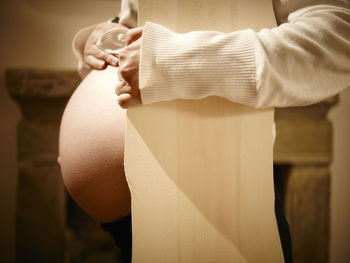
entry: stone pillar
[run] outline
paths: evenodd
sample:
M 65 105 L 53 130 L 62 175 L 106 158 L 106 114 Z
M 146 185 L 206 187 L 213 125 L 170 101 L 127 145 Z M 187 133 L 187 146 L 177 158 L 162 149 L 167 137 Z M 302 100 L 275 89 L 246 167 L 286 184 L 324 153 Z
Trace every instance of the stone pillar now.
M 22 118 L 18 126 L 18 176 L 16 222 L 16 262 L 41 262 L 60 263 L 64 262 L 65 252 L 65 219 L 66 215 L 65 202 L 65 193 L 59 169 L 57 164 L 59 123 L 67 100 L 80 80 L 77 74 L 73 72 L 24 70 L 7 70 L 6 75 L 6 84 L 9 92 L 19 105 L 22 112 Z
M 318 104 L 306 107 L 279 109 L 276 110 L 276 121 L 277 135 L 274 152 L 274 159 L 275 165 L 284 167 L 284 169 L 277 169 L 276 177 L 280 176 L 284 178 L 277 178 L 280 182 L 280 190 L 282 193 L 285 213 L 290 225 L 293 247 L 293 255 L 296 263 L 323 262 L 329 262 L 330 190 L 330 172 L 329 167 L 332 160 L 332 131 L 330 122 L 327 119 L 327 113 L 332 105 L 336 103 L 336 97 Z

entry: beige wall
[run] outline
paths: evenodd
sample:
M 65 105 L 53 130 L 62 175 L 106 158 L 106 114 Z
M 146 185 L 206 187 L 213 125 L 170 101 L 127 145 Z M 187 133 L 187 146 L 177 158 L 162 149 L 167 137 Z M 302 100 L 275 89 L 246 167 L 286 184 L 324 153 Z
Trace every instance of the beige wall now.
M 15 103 L 11 101 L 5 89 L 4 82 L 4 72 L 5 68 L 18 67 L 59 68 L 75 68 L 76 62 L 71 50 L 71 41 L 74 35 L 80 28 L 103 21 L 118 14 L 120 7 L 120 1 L 108 0 L 50 0 L 0 0 L 0 32 L 1 36 L 0 49 L 0 115 L 1 119 L 0 132 L 0 228 L 0 262 L 14 262 L 15 208 L 16 173 L 16 125 L 20 118 L 20 112 Z
M 16 140 L 15 127 L 20 117 L 20 113 L 17 107 L 7 95 L 4 85 L 4 69 L 12 67 L 69 68 L 74 68 L 76 63 L 71 51 L 71 40 L 75 32 L 82 27 L 102 21 L 117 14 L 119 9 L 119 1 L 107 0 L 77 0 L 73 1 L 63 0 L 14 0 L 10 1 L 0 0 L 0 31 L 1 35 L 0 50 L 0 116 L 2 121 L 0 131 L 0 209 L 1 213 L 0 220 L 0 262 L 14 262 L 14 230 L 16 171 Z M 350 231 L 347 224 L 350 220 L 350 209 L 348 204 L 350 200 L 350 159 L 350 88 L 341 94 L 341 100 L 339 105 L 330 115 L 334 125 L 334 131 L 335 137 L 332 194 L 332 246 L 331 255 L 333 263 L 343 262 L 350 257 L 349 243 L 350 239 Z

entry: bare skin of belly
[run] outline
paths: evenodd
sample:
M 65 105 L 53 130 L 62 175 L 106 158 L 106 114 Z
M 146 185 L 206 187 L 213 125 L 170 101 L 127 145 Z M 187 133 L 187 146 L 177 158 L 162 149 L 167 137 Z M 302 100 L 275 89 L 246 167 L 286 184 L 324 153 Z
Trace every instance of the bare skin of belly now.
M 66 187 L 77 204 L 88 214 L 99 222 L 110 222 L 122 218 L 131 212 L 130 204 L 131 200 L 129 191 L 124 172 L 124 143 L 126 116 L 126 111 L 118 106 L 115 88 L 118 81 L 117 68 L 110 67 L 101 71 L 92 71 L 77 88 L 66 107 L 61 123 L 59 145 L 60 162 L 63 179 Z

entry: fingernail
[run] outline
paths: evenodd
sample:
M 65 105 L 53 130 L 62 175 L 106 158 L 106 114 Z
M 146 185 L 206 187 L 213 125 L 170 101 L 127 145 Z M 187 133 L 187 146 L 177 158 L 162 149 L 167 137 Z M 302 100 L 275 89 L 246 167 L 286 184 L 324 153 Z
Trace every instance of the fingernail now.
M 99 67 L 102 68 L 105 64 L 105 62 L 100 60 L 97 62 Z
M 111 59 L 111 64 L 113 65 L 117 65 L 118 63 L 118 59 L 116 57 L 112 56 Z

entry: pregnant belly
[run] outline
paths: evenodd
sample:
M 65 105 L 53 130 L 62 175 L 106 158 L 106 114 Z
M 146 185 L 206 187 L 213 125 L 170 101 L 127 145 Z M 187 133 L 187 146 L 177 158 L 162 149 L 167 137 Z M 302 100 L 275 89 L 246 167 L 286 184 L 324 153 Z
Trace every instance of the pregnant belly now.
M 89 214 L 99 221 L 108 221 L 127 213 L 130 198 L 124 174 L 123 160 L 124 154 L 124 134 L 126 115 L 126 111 L 119 107 L 114 89 L 118 81 L 116 68 L 110 67 L 102 71 L 92 71 L 84 80 L 75 91 L 65 109 L 60 128 L 59 149 L 61 169 L 64 182 L 68 190 L 79 205 Z

